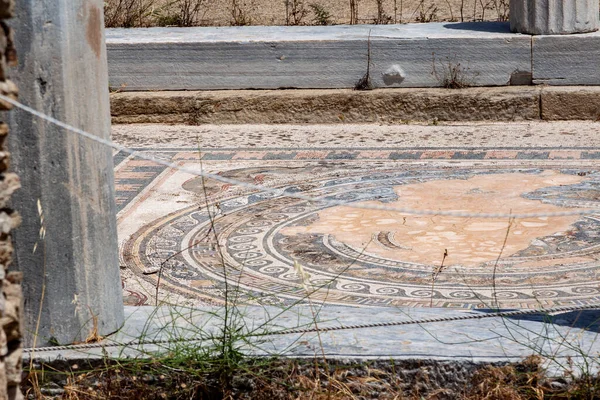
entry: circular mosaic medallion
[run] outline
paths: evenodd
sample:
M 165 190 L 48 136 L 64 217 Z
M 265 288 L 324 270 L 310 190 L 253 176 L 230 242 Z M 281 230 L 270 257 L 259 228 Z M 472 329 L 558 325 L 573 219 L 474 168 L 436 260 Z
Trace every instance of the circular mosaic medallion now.
M 385 205 L 389 207 L 479 213 L 550 213 L 575 209 L 600 208 L 600 174 L 569 170 L 453 169 L 443 170 L 355 172 L 343 177 L 304 176 L 303 181 L 278 186 L 276 192 L 242 194 L 212 202 L 208 208 L 215 216 L 210 218 L 206 207 L 192 207 L 165 217 L 146 226 L 130 239 L 125 248 L 132 270 L 139 274 L 162 266 L 161 281 L 168 289 L 191 297 L 198 296 L 223 299 L 227 282 L 243 302 L 274 303 L 304 301 L 309 293 L 311 300 L 332 304 L 391 306 L 479 307 L 524 308 L 594 302 L 599 300 L 600 215 L 488 219 L 441 216 L 415 216 L 391 211 L 327 205 L 327 199 L 350 204 Z M 286 197 L 286 193 L 300 192 L 322 201 L 312 202 Z M 199 190 L 198 180 L 192 180 L 183 185 L 188 190 Z M 261 179 L 269 180 L 268 170 Z

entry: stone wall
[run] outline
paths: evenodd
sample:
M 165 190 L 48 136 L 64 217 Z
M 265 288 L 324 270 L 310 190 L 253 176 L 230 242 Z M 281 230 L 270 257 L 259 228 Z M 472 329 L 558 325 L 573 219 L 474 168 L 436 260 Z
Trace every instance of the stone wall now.
M 20 187 L 17 175 L 8 171 L 9 165 L 9 155 L 6 149 L 6 139 L 8 132 L 8 125 L 0 121 L 0 285 L 3 294 L 0 298 L 0 325 L 4 328 L 0 330 L 0 399 L 23 399 L 19 386 L 21 378 L 22 350 L 21 340 L 22 334 L 21 316 L 22 308 L 21 273 L 7 270 L 11 262 L 13 250 L 11 239 L 11 231 L 19 224 L 20 218 L 9 206 L 11 195 Z M 9 80 L 7 74 L 8 66 L 16 63 L 16 54 L 13 44 L 11 29 L 5 24 L 4 20 L 12 17 L 14 6 L 14 0 L 0 0 L 0 93 L 16 98 L 17 92 L 15 84 Z M 5 111 L 11 109 L 10 105 L 0 101 L 0 110 Z

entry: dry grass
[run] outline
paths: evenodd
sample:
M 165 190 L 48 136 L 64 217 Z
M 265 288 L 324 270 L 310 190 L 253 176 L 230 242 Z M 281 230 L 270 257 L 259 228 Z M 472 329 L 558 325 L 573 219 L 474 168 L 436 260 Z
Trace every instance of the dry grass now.
M 401 367 L 390 362 L 386 363 L 348 365 L 332 364 L 315 368 L 315 361 L 288 360 L 251 362 L 243 363 L 229 378 L 229 384 L 223 386 L 221 377 L 200 367 L 194 372 L 193 365 L 185 365 L 180 368 L 167 368 L 158 361 L 144 363 L 135 362 L 104 364 L 90 372 L 71 370 L 66 374 L 59 375 L 56 371 L 44 375 L 47 379 L 54 377 L 53 381 L 63 387 L 64 391 L 61 398 L 73 400 L 102 399 L 261 399 L 404 399 L 409 400 L 438 399 L 492 400 L 565 399 L 596 399 L 600 383 L 598 378 L 568 381 L 563 379 L 547 379 L 540 365 L 542 360 L 535 355 L 520 363 L 501 366 L 473 367 L 472 371 L 462 371 L 455 382 L 448 382 L 443 387 L 429 378 L 447 368 L 435 364 L 421 365 L 415 362 Z M 32 389 L 26 383 L 24 390 Z
M 306 2 L 299 0 L 106 0 L 105 5 L 105 18 L 107 27 L 137 27 L 174 25 L 179 26 L 275 25 L 313 25 L 323 21 L 314 10 L 320 10 L 321 16 L 325 13 L 330 16 L 327 24 L 356 24 L 373 23 L 377 24 L 414 22 L 508 20 L 508 0 L 317 0 Z
M 448 57 L 444 60 L 437 60 L 434 52 L 432 62 L 432 72 L 433 74 L 439 82 L 441 87 L 449 89 L 461 89 L 473 86 L 476 84 L 477 73 L 473 73 L 468 66 L 465 66 L 456 60 L 456 57 Z
M 128 28 L 149 26 L 155 24 L 155 19 L 152 18 L 154 9 L 156 5 L 156 0 L 110 0 L 105 3 L 104 16 L 105 14 L 105 23 L 107 27 L 121 27 Z

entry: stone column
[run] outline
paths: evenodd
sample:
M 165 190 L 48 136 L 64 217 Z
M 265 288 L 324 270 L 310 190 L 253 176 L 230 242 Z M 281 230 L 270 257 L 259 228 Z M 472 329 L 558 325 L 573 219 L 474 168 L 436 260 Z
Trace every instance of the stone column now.
M 599 0 L 510 0 L 510 23 L 512 32 L 536 35 L 569 34 L 591 32 L 597 31 L 600 27 L 599 12 Z
M 110 149 L 50 124 L 19 110 L 14 110 L 10 122 L 11 127 L 20 134 L 10 136 L 9 143 L 13 157 L 13 168 L 19 174 L 23 188 L 13 197 L 13 205 L 22 214 L 23 224 L 15 233 L 16 268 L 24 273 L 25 318 L 26 322 L 25 343 L 30 346 L 37 335 L 36 346 L 83 341 L 92 334 L 106 335 L 118 329 L 123 322 L 122 292 L 119 269 L 112 153 Z M 15 42 L 20 55 L 17 70 L 20 101 L 44 113 L 104 138 L 110 138 L 110 121 L 107 64 L 103 22 L 103 0 L 20 0 L 13 26 L 17 27 Z M 41 318 L 39 328 L 35 336 L 38 314 Z

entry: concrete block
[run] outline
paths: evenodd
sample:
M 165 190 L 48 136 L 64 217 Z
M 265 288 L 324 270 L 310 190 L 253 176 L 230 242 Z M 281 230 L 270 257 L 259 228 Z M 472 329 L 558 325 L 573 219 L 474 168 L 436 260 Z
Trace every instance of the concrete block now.
M 374 87 L 440 87 L 453 74 L 462 86 L 490 86 L 510 84 L 515 74 L 521 77 L 531 73 L 530 37 L 511 34 L 507 23 L 432 23 L 402 25 L 306 27 L 256 27 L 113 29 L 107 31 L 110 87 L 121 90 L 202 90 L 227 89 L 329 88 L 352 88 L 367 71 L 369 48 L 371 64 L 371 78 Z
M 565 86 L 572 85 L 600 85 L 600 46 L 600 32 L 595 32 L 578 35 L 550 36 L 536 36 L 532 38 L 533 72 L 533 84 L 561 85 Z
M 43 311 L 36 345 L 44 346 L 54 341 L 65 343 L 84 340 L 94 328 L 93 318 L 97 317 L 99 335 L 106 335 L 118 329 L 124 321 L 118 254 L 112 156 L 111 149 L 88 140 L 14 109 L 9 116 L 10 127 L 9 145 L 13 158 L 13 167 L 21 179 L 22 187 L 13 197 L 13 206 L 23 215 L 23 224 L 14 234 L 16 269 L 24 272 L 23 288 L 25 301 L 25 345 L 32 346 L 39 309 Z M 56 118 L 104 138 L 110 138 L 110 117 L 102 0 L 77 0 L 41 3 L 36 0 L 24 0 L 19 3 L 16 18 L 10 23 L 17 27 L 15 41 L 20 54 L 18 67 L 11 75 L 17 77 L 20 91 L 19 101 Z M 45 236 L 40 235 L 41 226 L 45 231 Z M 46 293 L 42 297 L 42 285 Z
M 538 35 L 548 35 L 582 33 L 597 31 L 600 27 L 599 12 L 599 0 L 510 0 L 510 19 L 511 31 L 520 33 Z

